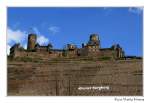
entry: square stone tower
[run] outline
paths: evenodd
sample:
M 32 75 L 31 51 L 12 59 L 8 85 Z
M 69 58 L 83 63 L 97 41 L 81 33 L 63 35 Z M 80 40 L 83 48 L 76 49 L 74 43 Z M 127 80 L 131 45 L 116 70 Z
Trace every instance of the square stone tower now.
M 27 50 L 31 51 L 36 49 L 35 48 L 37 38 L 36 34 L 29 34 L 28 37 L 28 41 Z
M 100 47 L 100 43 L 99 36 L 96 34 L 91 34 L 89 40 L 87 44 L 87 46 L 89 49 L 89 50 L 94 52 L 95 51 L 99 51 Z

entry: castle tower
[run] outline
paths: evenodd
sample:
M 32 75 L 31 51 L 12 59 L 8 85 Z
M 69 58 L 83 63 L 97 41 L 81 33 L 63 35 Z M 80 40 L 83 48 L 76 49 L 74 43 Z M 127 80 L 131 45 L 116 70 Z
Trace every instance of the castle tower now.
M 123 55 L 125 55 L 123 50 L 120 46 L 119 44 L 116 44 L 112 45 L 111 49 L 115 50 L 116 54 L 115 57 L 117 58 L 121 58 L 125 56 Z
M 90 45 L 96 46 L 96 47 L 100 48 L 100 42 L 98 34 L 91 34 L 90 37 L 90 39 L 88 43 Z
M 73 44 L 67 44 L 68 51 L 69 50 L 75 50 L 76 48 L 77 47 Z
M 99 41 L 99 36 L 96 34 L 91 34 L 90 37 L 90 41 Z
M 28 39 L 28 43 L 27 50 L 34 50 L 35 49 L 36 41 L 37 37 L 36 34 L 29 34 Z

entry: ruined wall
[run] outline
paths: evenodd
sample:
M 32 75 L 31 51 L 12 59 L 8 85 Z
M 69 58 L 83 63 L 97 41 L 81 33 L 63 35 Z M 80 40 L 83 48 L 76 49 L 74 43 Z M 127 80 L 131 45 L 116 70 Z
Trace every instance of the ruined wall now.
M 13 53 L 12 54 L 12 55 L 14 58 L 19 57 L 23 57 L 27 56 L 27 52 L 22 50 L 21 52 L 19 49 L 15 49 Z
M 35 58 L 39 57 L 44 56 L 43 53 L 31 52 L 26 51 L 24 50 L 25 51 L 15 50 L 14 54 L 14 58 L 19 57 L 26 57 Z
M 79 53 L 81 57 L 87 57 L 98 58 L 105 57 L 109 57 L 113 59 L 114 58 L 116 58 L 117 54 L 118 53 L 114 50 L 109 49 L 111 48 L 103 49 L 97 49 L 99 50 L 90 48 L 89 50 L 89 48 L 85 48 L 80 50 L 79 49 Z
M 25 51 L 15 50 L 13 54 L 13 56 L 14 58 L 19 57 L 26 57 L 33 58 L 46 59 L 55 58 L 62 57 L 62 52 L 58 51 L 54 51 L 50 52 L 43 50 L 45 51 L 40 51 L 32 52 L 30 51 L 31 52 L 27 51 L 23 50 Z
M 118 52 L 115 50 L 109 49 L 111 48 L 101 49 L 95 49 L 89 48 L 91 49 L 87 48 L 84 48 L 76 50 L 69 50 L 65 51 L 65 54 L 64 51 L 51 50 L 50 52 L 45 50 L 45 47 L 44 49 L 40 49 L 35 51 L 34 52 L 30 51 L 15 49 L 13 54 L 15 58 L 16 57 L 25 57 L 34 58 L 45 59 L 65 57 L 71 57 L 69 58 L 75 57 L 79 57 L 77 58 L 84 57 L 100 58 L 103 57 L 101 58 L 105 57 L 109 57 L 113 59 L 118 57 Z
M 69 50 L 67 51 L 66 52 L 66 57 L 77 57 L 77 50 Z
M 100 53 L 99 56 L 102 57 L 107 57 L 116 58 L 116 51 L 108 49 L 100 49 Z
M 78 51 L 78 52 L 81 57 L 90 57 L 97 58 L 98 55 L 100 55 L 100 53 L 99 49 L 95 48 L 83 48 Z
M 51 51 L 49 54 L 50 59 L 51 58 L 54 58 L 63 57 L 63 52 L 61 51 Z
M 49 53 L 47 52 L 28 52 L 27 55 L 28 57 L 33 58 L 37 58 L 44 59 L 49 58 Z
M 85 48 L 80 48 L 82 49 L 78 49 L 77 53 L 78 52 L 77 54 L 80 56 L 87 56 L 88 54 L 87 49 Z

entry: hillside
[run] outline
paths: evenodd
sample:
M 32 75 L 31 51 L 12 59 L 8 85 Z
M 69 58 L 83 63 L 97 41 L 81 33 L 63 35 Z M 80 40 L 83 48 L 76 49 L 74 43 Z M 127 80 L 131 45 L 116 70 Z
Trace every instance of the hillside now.
M 15 60 L 8 60 L 8 95 L 30 95 L 37 96 L 35 95 L 42 96 L 40 95 L 47 96 L 56 96 L 54 95 L 63 96 L 135 96 L 133 95 L 139 96 L 143 95 L 143 68 L 142 59 L 124 60 L 102 60 L 98 61 L 86 60 L 61 59 L 59 60 L 19 60 L 21 61 Z M 95 87 L 101 87 L 101 90 L 99 90 Z M 93 89 L 85 89 L 85 87 L 87 88 L 91 87 Z

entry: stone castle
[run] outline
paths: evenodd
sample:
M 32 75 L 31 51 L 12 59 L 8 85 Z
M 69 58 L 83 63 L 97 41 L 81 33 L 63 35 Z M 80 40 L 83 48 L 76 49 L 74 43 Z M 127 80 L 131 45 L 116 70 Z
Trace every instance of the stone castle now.
M 12 46 L 10 50 L 10 57 L 16 58 L 17 57 L 23 57 L 40 58 L 44 59 L 59 58 L 89 58 L 87 57 L 94 58 L 103 58 L 108 57 L 106 58 L 116 59 L 123 58 L 124 56 L 124 52 L 122 48 L 121 48 L 119 44 L 112 45 L 110 48 L 101 48 L 100 41 L 98 34 L 91 34 L 89 40 L 86 44 L 83 43 L 81 48 L 79 48 L 73 44 L 68 44 L 67 43 L 66 48 L 62 49 L 54 49 L 51 43 L 45 46 L 43 45 L 39 45 L 39 43 L 37 43 L 37 35 L 33 33 L 32 33 L 28 35 L 28 40 L 27 49 L 24 49 L 19 43 Z

